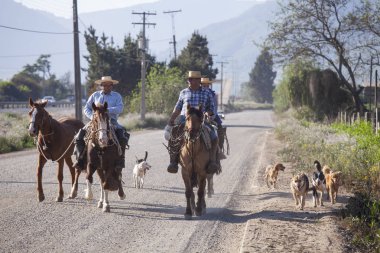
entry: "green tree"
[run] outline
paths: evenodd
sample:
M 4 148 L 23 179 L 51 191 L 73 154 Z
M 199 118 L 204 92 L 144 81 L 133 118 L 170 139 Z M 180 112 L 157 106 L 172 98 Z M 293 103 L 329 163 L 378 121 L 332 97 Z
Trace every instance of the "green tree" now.
M 213 60 L 212 56 L 209 52 L 207 38 L 202 36 L 198 32 L 194 32 L 187 45 L 181 52 L 176 60 L 172 60 L 169 65 L 171 67 L 177 67 L 181 70 L 183 74 L 190 70 L 201 71 L 202 75 L 209 77 L 210 79 L 214 79 L 218 72 L 217 68 L 213 69 Z
M 178 95 L 181 90 L 185 88 L 185 81 L 181 72 L 178 68 L 169 68 L 161 64 L 155 64 L 151 69 L 147 76 L 146 83 L 146 101 L 147 111 L 155 112 L 161 114 L 161 113 L 168 114 L 172 112 L 175 105 L 178 99 Z M 139 84 L 139 89 L 135 90 L 131 98 L 130 103 L 130 107 L 131 111 L 136 112 L 140 112 L 141 98 L 141 81 Z
M 249 75 L 250 79 L 247 85 L 250 89 L 251 93 L 251 96 L 255 102 L 261 103 L 266 102 L 272 103 L 273 99 L 272 97 L 272 93 L 274 89 L 274 80 L 276 76 L 276 72 L 273 69 L 273 62 L 272 57 L 268 49 L 263 49 L 261 53 L 257 59 L 254 67 L 251 71 Z
M 96 35 L 96 31 L 92 26 L 85 33 L 86 44 L 89 54 L 83 58 L 88 62 L 87 75 L 87 86 L 90 94 L 99 88 L 93 82 L 102 76 L 109 75 L 115 79 L 119 80 L 119 84 L 115 86 L 115 91 L 120 92 L 122 96 L 130 95 L 137 85 L 141 77 L 141 66 L 138 48 L 136 40 L 132 39 L 130 35 L 124 38 L 124 45 L 121 47 L 116 46 L 113 42 L 112 38 L 110 39 L 103 34 L 100 38 Z M 147 54 L 146 59 L 150 66 L 155 63 L 155 58 Z
M 271 32 L 264 43 L 266 47 L 270 48 L 274 56 L 279 63 L 287 62 L 294 58 L 308 59 L 325 64 L 336 72 L 340 80 L 347 90 L 351 93 L 351 97 L 354 102 L 356 110 L 361 112 L 365 109 L 359 95 L 362 90 L 357 81 L 357 76 L 364 73 L 366 65 L 357 63 L 364 62 L 368 62 L 371 55 L 367 53 L 369 48 L 375 52 L 379 52 L 380 46 L 380 40 L 367 40 L 369 32 L 361 31 L 350 22 L 350 15 L 352 15 L 352 1 L 344 0 L 289 0 L 281 6 L 281 9 L 277 16 L 276 20 L 271 23 Z M 355 2 L 356 7 L 368 1 Z M 378 27 L 378 24 L 372 23 L 371 24 Z

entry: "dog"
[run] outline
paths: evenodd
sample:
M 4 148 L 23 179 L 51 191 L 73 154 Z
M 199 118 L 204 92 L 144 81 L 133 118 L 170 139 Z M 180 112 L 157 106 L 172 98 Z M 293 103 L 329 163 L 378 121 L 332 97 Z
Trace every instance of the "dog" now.
M 269 165 L 267 166 L 264 174 L 264 178 L 269 189 L 271 184 L 275 188 L 277 188 L 277 180 L 279 171 L 284 171 L 285 167 L 282 163 L 277 163 L 274 165 Z
M 138 159 L 136 156 L 136 163 L 133 170 L 133 173 L 134 187 L 139 189 L 142 188 L 143 188 L 145 175 L 146 175 L 147 169 L 148 171 L 151 167 L 146 160 L 148 155 L 148 153 L 146 150 L 145 154 L 145 158 L 143 159 Z
M 307 176 L 304 172 L 294 176 L 291 180 L 290 187 L 295 201 L 296 209 L 298 206 L 300 210 L 304 210 L 303 209 L 305 205 L 305 199 L 309 189 L 309 181 Z
M 323 167 L 323 171 L 325 175 L 326 179 L 326 190 L 328 194 L 327 195 L 327 201 L 330 197 L 331 204 L 335 204 L 336 202 L 338 192 L 339 188 L 342 184 L 342 172 L 338 171 L 334 172 L 326 165 Z
M 317 203 L 318 204 L 321 206 L 323 206 L 323 194 L 326 183 L 325 177 L 320 163 L 316 160 L 315 162 L 314 160 L 314 165 L 317 170 L 317 171 L 314 172 L 312 178 L 312 183 L 313 199 L 314 207 L 317 207 Z M 320 192 L 320 196 L 317 195 L 319 195 L 318 192 Z

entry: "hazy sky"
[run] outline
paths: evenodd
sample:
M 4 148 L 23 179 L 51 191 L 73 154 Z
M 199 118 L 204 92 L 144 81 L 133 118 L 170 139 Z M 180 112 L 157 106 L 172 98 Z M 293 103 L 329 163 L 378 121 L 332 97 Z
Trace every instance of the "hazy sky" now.
M 156 2 L 160 0 L 77 0 L 78 4 L 78 12 L 80 13 L 91 12 L 109 9 L 121 8 L 145 3 Z M 13 0 L 22 4 L 30 8 L 42 10 L 52 13 L 57 16 L 68 18 L 72 17 L 72 0 Z M 238 1 L 256 1 L 254 0 L 235 0 Z M 180 1 L 192 1 L 190 0 L 177 0 Z M 267 1 L 265 0 L 255 0 L 258 1 Z
M 131 6 L 145 3 L 156 2 L 159 0 L 77 0 L 78 4 L 78 12 L 80 13 L 91 12 L 109 9 L 113 9 Z M 22 4 L 30 8 L 42 10 L 52 13 L 57 16 L 64 17 L 68 18 L 72 16 L 72 0 L 13 0 Z

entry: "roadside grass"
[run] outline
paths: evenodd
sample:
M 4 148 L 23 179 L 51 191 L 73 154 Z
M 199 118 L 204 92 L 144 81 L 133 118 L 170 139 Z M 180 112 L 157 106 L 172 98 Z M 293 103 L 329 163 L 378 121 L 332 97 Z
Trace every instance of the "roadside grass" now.
M 0 113 L 0 154 L 20 150 L 25 148 L 29 148 L 34 146 L 33 142 L 33 138 L 29 137 L 27 130 L 28 122 L 28 118 L 22 115 L 15 113 L 9 112 L 4 113 Z
M 349 228 L 353 236 L 351 244 L 367 252 L 380 252 L 380 138 L 374 134 L 371 125 L 365 122 L 358 122 L 350 126 L 339 124 L 320 124 L 293 118 L 287 118 L 279 121 L 275 130 L 277 138 L 286 143 L 285 148 L 279 151 L 279 153 L 283 160 L 292 163 L 296 173 L 301 172 L 306 172 L 310 174 L 314 171 L 313 164 L 314 160 L 320 161 L 322 165 L 328 164 L 333 171 L 341 171 L 344 176 L 343 178 L 344 188 L 355 195 L 349 199 L 348 205 L 342 211 L 343 222 L 345 226 Z

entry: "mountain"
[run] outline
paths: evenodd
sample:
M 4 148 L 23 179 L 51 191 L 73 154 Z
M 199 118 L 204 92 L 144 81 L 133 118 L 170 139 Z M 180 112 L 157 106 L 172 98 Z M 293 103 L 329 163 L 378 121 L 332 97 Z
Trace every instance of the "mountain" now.
M 276 4 L 272 1 L 261 3 L 253 1 L 223 0 L 161 0 L 157 2 L 138 5 L 132 7 L 79 14 L 79 22 L 81 34 L 91 25 L 96 29 L 98 36 L 104 32 L 106 36 L 113 37 L 116 44 L 121 46 L 124 36 L 130 34 L 135 37 L 140 31 L 143 26 L 131 24 L 142 22 L 142 16 L 133 14 L 131 12 L 151 12 L 157 15 L 147 15 L 147 23 L 157 23 L 155 27 L 147 27 L 146 32 L 149 42 L 151 54 L 156 55 L 158 60 L 167 62 L 174 56 L 171 41 L 173 32 L 172 28 L 172 14 L 163 14 L 164 11 L 177 10 L 182 11 L 174 14 L 174 20 L 176 39 L 178 43 L 177 54 L 185 46 L 192 33 L 196 30 L 207 37 L 211 53 L 219 55 L 214 57 L 214 61 L 221 59 L 231 61 L 230 66 L 245 72 L 244 74 L 237 74 L 239 80 L 248 79 L 248 73 L 259 53 L 252 41 L 262 39 L 267 33 L 266 21 L 273 17 L 272 12 Z M 40 54 L 52 54 L 52 72 L 59 76 L 69 71 L 73 74 L 73 40 L 71 34 L 45 34 L 19 31 L 0 27 L 0 37 L 5 39 L 0 40 L 0 79 L 9 79 L 25 65 L 34 63 Z M 39 31 L 72 32 L 72 23 L 70 19 L 60 18 L 45 12 L 30 9 L 11 0 L 2 0 L 0 11 L 0 25 Z M 87 54 L 82 35 L 80 40 L 82 56 Z M 82 57 L 80 65 L 85 66 L 86 62 Z M 231 56 L 226 59 L 220 58 L 223 56 Z M 86 73 L 82 73 L 83 80 Z

